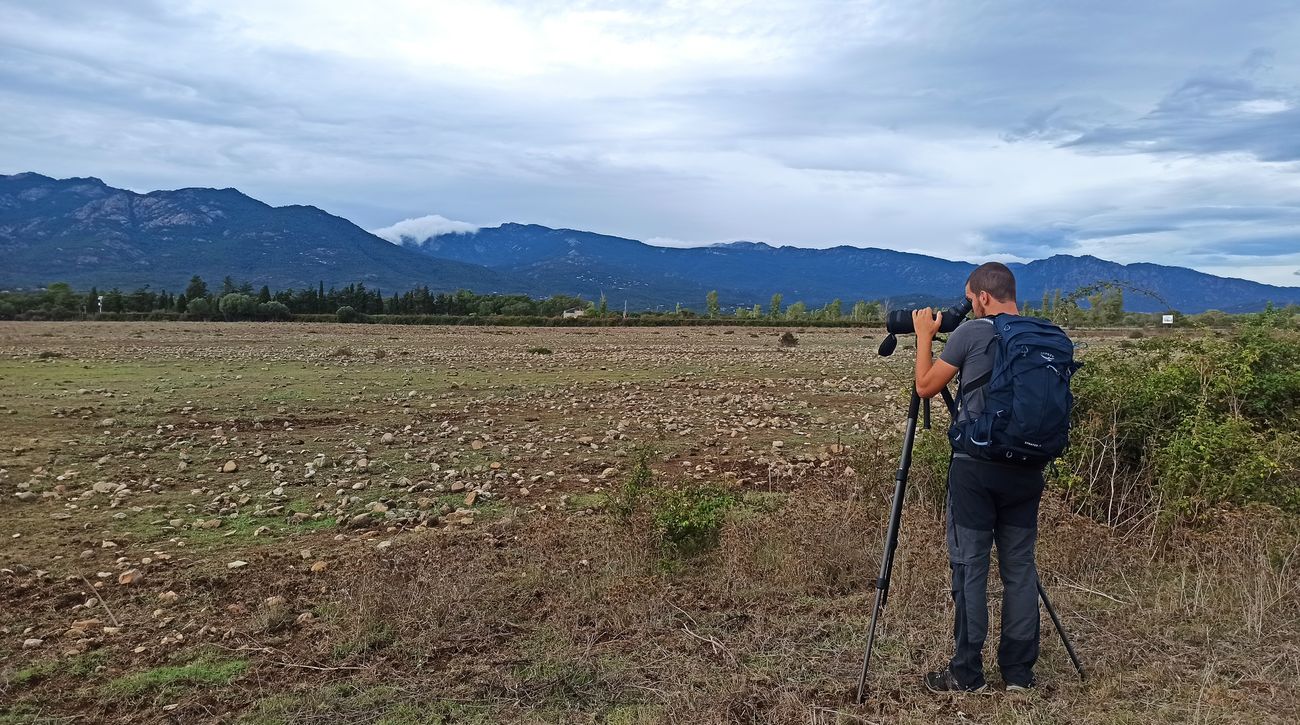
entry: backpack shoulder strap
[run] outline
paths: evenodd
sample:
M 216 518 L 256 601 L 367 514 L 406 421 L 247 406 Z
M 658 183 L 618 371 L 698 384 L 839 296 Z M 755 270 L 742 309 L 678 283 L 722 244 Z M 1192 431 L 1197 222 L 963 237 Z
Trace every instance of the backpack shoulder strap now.
M 988 384 L 992 376 L 993 368 L 991 365 L 990 370 L 969 381 L 961 380 L 958 389 L 958 400 L 960 401 L 963 394 Z M 974 319 L 970 322 L 987 322 L 994 326 L 995 332 L 985 349 L 987 353 L 988 346 L 996 345 L 1000 336 L 997 330 L 996 324 L 993 319 L 988 317 Z

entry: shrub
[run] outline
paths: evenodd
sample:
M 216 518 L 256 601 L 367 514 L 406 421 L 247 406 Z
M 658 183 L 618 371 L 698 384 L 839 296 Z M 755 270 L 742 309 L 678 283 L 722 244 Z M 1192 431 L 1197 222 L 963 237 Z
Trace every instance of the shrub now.
M 779 345 L 782 347 L 792 347 L 798 345 L 798 339 L 791 331 L 786 331 L 779 337 Z
M 221 297 L 218 307 L 225 320 L 230 321 L 251 319 L 256 313 L 258 304 L 255 297 L 237 293 L 231 293 Z
M 654 528 L 667 552 L 690 556 L 712 547 L 717 544 L 726 513 L 735 503 L 734 496 L 719 488 L 707 485 L 689 485 L 682 488 L 656 490 L 652 500 L 651 516 Z
M 277 301 L 270 301 L 258 304 L 257 309 L 258 316 L 264 319 L 279 321 L 286 321 L 291 319 L 292 315 L 288 307 L 282 303 Z
M 361 315 L 352 306 L 343 306 L 338 308 L 335 315 L 337 321 L 341 323 L 354 323 L 360 321 Z
M 1155 506 L 1167 522 L 1192 519 L 1218 504 L 1269 503 L 1300 512 L 1300 453 L 1296 453 L 1300 413 L 1300 336 L 1274 325 L 1275 315 L 1263 313 L 1248 317 L 1240 327 L 1219 337 L 1164 338 L 1127 341 L 1118 349 L 1090 351 L 1074 381 L 1075 405 L 1071 446 L 1061 461 L 1054 481 L 1065 488 L 1077 508 L 1111 524 L 1140 519 Z
M 553 351 L 551 349 L 544 347 L 531 347 L 526 351 L 533 354 L 548 355 L 552 354 Z
M 191 319 L 197 319 L 204 320 L 211 319 L 216 311 L 211 300 L 201 297 L 189 300 L 186 307 L 186 316 Z

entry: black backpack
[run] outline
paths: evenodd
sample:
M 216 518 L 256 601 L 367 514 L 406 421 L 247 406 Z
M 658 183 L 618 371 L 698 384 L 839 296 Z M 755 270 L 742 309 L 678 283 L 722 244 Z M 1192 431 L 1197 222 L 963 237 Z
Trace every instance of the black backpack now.
M 959 398 L 972 389 L 985 386 L 985 405 L 982 413 L 949 427 L 949 437 L 954 450 L 976 458 L 1020 465 L 1042 467 L 1066 450 L 1073 399 L 1068 383 L 1081 364 L 1074 361 L 1074 344 L 1061 328 L 1044 319 L 1001 314 L 990 318 L 995 327 L 993 366 L 989 374 L 960 385 Z

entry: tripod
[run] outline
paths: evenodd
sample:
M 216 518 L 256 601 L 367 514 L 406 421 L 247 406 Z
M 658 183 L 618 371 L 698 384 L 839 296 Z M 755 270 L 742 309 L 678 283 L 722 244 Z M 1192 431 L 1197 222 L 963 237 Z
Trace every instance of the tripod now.
M 857 693 L 856 704 L 864 703 L 870 657 L 873 647 L 879 617 L 886 604 L 887 600 L 894 555 L 897 546 L 908 473 L 910 468 L 918 418 L 923 409 L 923 427 L 929 430 L 931 413 L 930 399 L 922 399 L 913 387 L 909 405 L 903 447 L 895 480 L 895 487 L 879 576 L 876 582 L 876 595 Z M 1083 667 L 1040 580 L 1037 584 L 1038 594 L 1064 644 L 1065 648 L 1081 679 L 1086 679 Z M 949 389 L 945 387 L 940 391 L 951 416 L 956 414 L 956 405 Z

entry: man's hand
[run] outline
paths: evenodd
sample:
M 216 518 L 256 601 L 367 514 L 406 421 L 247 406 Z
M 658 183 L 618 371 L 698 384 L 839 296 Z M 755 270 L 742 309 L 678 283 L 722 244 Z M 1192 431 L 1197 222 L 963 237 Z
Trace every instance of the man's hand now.
M 931 308 L 927 307 L 912 311 L 913 326 L 918 339 L 933 340 L 941 325 L 941 318 L 935 314 Z
M 932 342 L 941 325 L 941 320 L 929 307 L 912 311 L 913 324 L 917 339 L 917 351 L 915 371 L 915 386 L 918 394 L 924 398 L 933 397 L 954 377 L 958 369 L 942 360 L 932 361 Z

